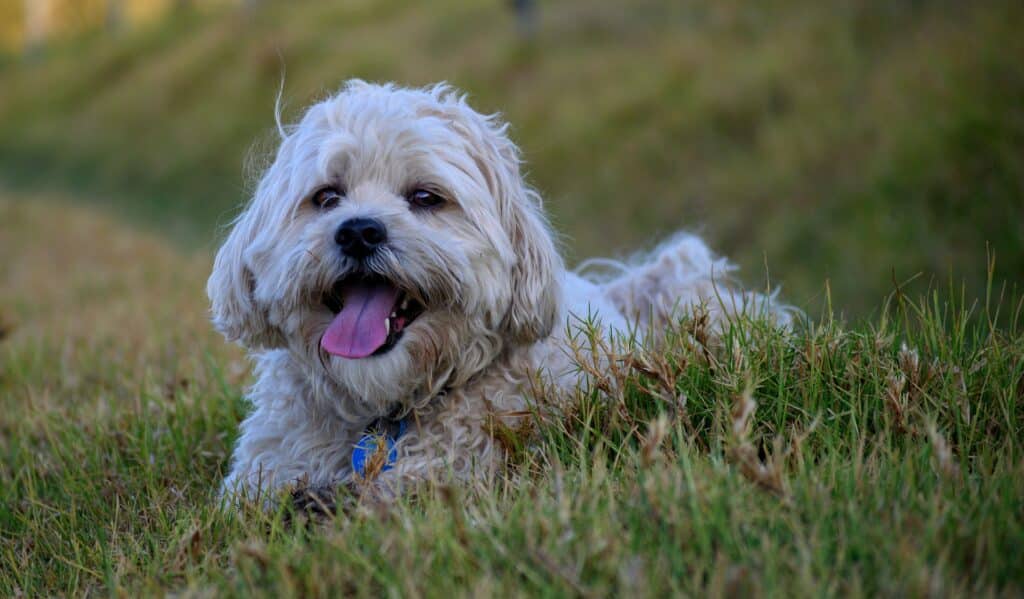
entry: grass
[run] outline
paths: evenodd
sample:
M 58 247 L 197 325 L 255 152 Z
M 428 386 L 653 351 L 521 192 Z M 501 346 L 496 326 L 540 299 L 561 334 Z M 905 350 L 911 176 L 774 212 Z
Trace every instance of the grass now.
M 874 320 L 850 324 L 825 313 L 796 334 L 784 334 L 755 322 L 741 322 L 718 343 L 709 338 L 700 317 L 682 320 L 665 350 L 617 348 L 616 369 L 596 372 L 595 384 L 569 398 L 564 418 L 534 417 L 523 428 L 495 430 L 511 453 L 507 474 L 490 483 L 466 487 L 430 486 L 387 511 L 359 509 L 317 528 L 298 525 L 285 512 L 236 514 L 218 509 L 216 493 L 244 407 L 245 362 L 206 325 L 202 283 L 210 261 L 87 209 L 70 207 L 64 198 L 6 195 L 0 203 L 0 252 L 13 258 L 0 264 L 0 448 L 0 596 L 165 594 L 250 596 L 515 595 L 572 596 L 696 594 L 775 596 L 810 595 L 1017 595 L 1024 592 L 1024 511 L 1024 409 L 1024 305 L 997 290 L 975 304 L 954 290 L 914 300 L 898 292 Z M 581 368 L 594 370 L 593 360 L 581 355 Z M 539 403 L 552 397 L 537 387 Z
M 469 595 L 1003 595 L 1024 595 L 1024 310 L 1018 285 L 1024 280 L 1024 68 L 1024 7 L 1014 1 L 708 2 L 567 0 L 541 4 L 541 31 L 531 44 L 519 40 L 503 3 L 263 1 L 255 12 L 192 12 L 112 39 L 97 34 L 58 43 L 28 60 L 0 56 L 0 421 L 0 595 L 464 596 Z M 697 229 L 752 274 L 771 266 L 772 285 L 813 317 L 793 335 L 745 321 L 713 343 L 698 317 L 684 320 L 666 349 L 616 348 L 616 367 L 568 399 L 564 418 L 528 418 L 523 429 L 495 429 L 511 455 L 506 475 L 484 485 L 428 487 L 385 512 L 364 507 L 317 528 L 301 526 L 287 512 L 234 514 L 220 510 L 215 497 L 245 405 L 248 363 L 210 330 L 203 290 L 215 234 L 246 194 L 245 157 L 256 167 L 273 144 L 271 111 L 284 62 L 287 119 L 350 75 L 420 84 L 446 79 L 470 92 L 475 106 L 505 112 L 573 259 L 647 246 L 675 229 Z M 554 399 L 538 386 L 538 403 Z
M 246 191 L 243 166 L 256 139 L 255 164 L 273 143 L 272 104 L 284 71 L 287 119 L 352 75 L 419 85 L 446 79 L 466 90 L 480 110 L 505 112 L 529 162 L 530 177 L 544 193 L 572 258 L 625 253 L 679 229 L 700 230 L 718 250 L 737 259 L 748 273 L 761 273 L 767 261 L 790 301 L 809 309 L 821 304 L 825 279 L 842 302 L 836 309 L 856 318 L 870 316 L 897 282 L 911 281 L 914 294 L 953 277 L 966 283 L 973 297 L 985 293 L 987 254 L 996 254 L 996 280 L 1024 281 L 1024 226 L 1019 212 L 1024 189 L 1024 42 L 1024 9 L 1016 0 L 771 2 L 642 0 L 630 3 L 571 0 L 543 4 L 538 38 L 530 45 L 518 40 L 507 3 L 452 0 L 425 3 L 268 1 L 249 14 L 229 10 L 185 14 L 113 39 L 99 34 L 55 45 L 33 61 L 0 60 L 0 180 L 17 188 L 72 190 L 77 201 L 90 201 L 170 234 L 188 247 L 209 246 L 215 224 L 227 222 Z

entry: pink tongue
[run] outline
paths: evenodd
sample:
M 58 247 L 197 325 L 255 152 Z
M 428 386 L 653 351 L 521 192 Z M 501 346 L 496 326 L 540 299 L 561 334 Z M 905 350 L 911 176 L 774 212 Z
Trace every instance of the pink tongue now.
M 363 358 L 371 355 L 386 342 L 388 335 L 386 320 L 392 311 L 400 293 L 398 289 L 386 283 L 357 283 L 347 287 L 343 294 L 343 307 L 326 330 L 321 339 L 321 347 L 330 354 L 348 358 Z

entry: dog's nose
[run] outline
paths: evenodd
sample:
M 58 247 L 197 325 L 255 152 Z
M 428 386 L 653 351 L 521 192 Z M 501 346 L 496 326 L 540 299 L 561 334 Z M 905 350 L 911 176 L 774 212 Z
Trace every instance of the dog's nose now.
M 336 232 L 335 239 L 344 254 L 356 258 L 362 258 L 373 252 L 387 240 L 387 234 L 385 226 L 379 220 L 368 218 L 353 218 L 343 222 Z

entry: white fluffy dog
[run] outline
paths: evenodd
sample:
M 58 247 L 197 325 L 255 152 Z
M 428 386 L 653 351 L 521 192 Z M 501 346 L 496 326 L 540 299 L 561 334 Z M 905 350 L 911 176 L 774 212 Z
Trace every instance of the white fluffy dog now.
M 243 423 L 224 491 L 254 494 L 301 483 L 327 487 L 358 480 L 391 493 L 407 482 L 440 476 L 460 479 L 491 472 L 503 457 L 501 445 L 488 433 L 488 418 L 510 418 L 528 408 L 527 383 L 538 369 L 566 388 L 579 382 L 564 347 L 572 316 L 597 317 L 604 335 L 629 329 L 656 330 L 675 308 L 704 304 L 714 319 L 739 311 L 761 310 L 785 324 L 787 312 L 763 295 L 741 292 L 714 279 L 732 269 L 694 236 L 676 236 L 647 257 L 598 282 L 565 270 L 538 196 L 522 179 L 519 153 L 497 116 L 477 114 L 458 93 L 444 85 L 417 90 L 350 80 L 339 93 L 309 108 L 299 123 L 287 131 L 250 204 L 238 218 L 217 255 L 208 287 L 215 327 L 251 351 L 258 378 L 248 394 L 254 409 Z

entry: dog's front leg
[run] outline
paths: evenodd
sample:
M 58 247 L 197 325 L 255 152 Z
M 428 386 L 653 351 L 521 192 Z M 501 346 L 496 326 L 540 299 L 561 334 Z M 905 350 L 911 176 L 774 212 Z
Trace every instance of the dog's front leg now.
M 350 453 L 357 437 L 355 432 L 341 424 L 327 420 L 315 421 L 295 410 L 283 409 L 281 404 L 259 406 L 240 426 L 240 436 L 232 458 L 231 470 L 222 484 L 222 494 L 249 501 L 261 502 L 270 507 L 281 490 L 327 489 L 351 477 Z

